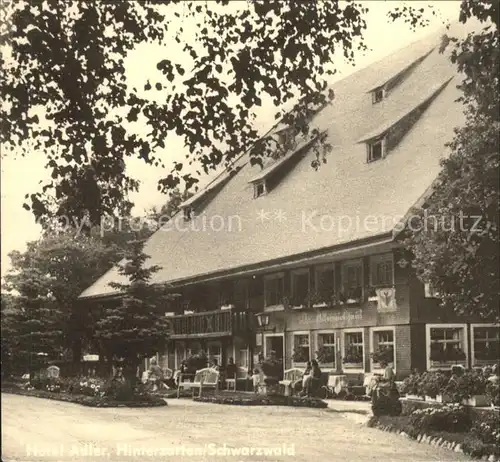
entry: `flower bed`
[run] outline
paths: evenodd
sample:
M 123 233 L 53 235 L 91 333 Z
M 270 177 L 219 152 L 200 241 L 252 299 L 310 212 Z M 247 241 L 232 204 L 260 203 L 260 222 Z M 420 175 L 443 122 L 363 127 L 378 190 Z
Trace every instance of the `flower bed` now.
M 220 404 L 233 405 L 262 406 L 289 406 L 298 407 L 321 408 L 327 408 L 328 404 L 320 399 L 316 398 L 299 397 L 278 395 L 266 396 L 250 394 L 220 393 L 216 394 L 212 394 L 194 398 L 194 401 Z
M 486 442 L 477 436 L 477 432 L 482 430 L 476 424 L 472 427 L 472 431 L 455 433 L 447 431 L 428 430 L 424 431 L 415 428 L 411 421 L 411 416 L 405 415 L 396 417 L 384 416 L 372 417 L 368 423 L 368 427 L 377 428 L 386 431 L 397 433 L 408 438 L 416 440 L 420 443 L 424 443 L 445 448 L 457 452 L 462 452 L 472 457 L 479 458 L 485 458 L 490 461 L 496 461 L 500 460 L 500 451 L 498 445 L 493 442 Z M 492 431 L 487 435 L 493 435 Z
M 60 401 L 73 403 L 91 407 L 153 407 L 166 406 L 167 404 L 161 397 L 150 395 L 144 395 L 132 400 L 124 401 L 117 400 L 104 396 L 89 396 L 74 394 L 63 392 L 53 392 L 45 390 L 27 389 L 8 387 L 4 387 L 2 392 L 26 396 L 49 399 Z

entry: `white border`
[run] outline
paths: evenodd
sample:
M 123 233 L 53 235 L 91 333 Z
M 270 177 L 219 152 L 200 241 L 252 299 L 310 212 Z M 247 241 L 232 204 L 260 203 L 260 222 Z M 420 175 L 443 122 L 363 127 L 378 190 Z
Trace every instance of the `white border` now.
M 396 372 L 397 357 L 396 356 L 396 331 L 395 326 L 378 326 L 370 328 L 370 352 L 369 350 L 370 356 L 370 372 L 383 372 L 382 368 L 374 368 L 373 359 L 370 354 L 374 352 L 374 333 L 376 332 L 393 331 L 393 343 L 394 361 L 392 364 L 393 371 Z
M 295 347 L 295 336 L 298 335 L 308 335 L 309 339 L 309 357 L 308 361 L 311 361 L 312 357 L 312 346 L 311 339 L 312 341 L 311 331 L 310 331 L 304 330 L 306 331 L 290 331 L 290 333 L 292 337 L 292 344 L 291 353 L 293 357 L 293 351 Z M 294 362 L 291 356 L 291 361 L 292 367 L 305 367 L 306 363 L 307 362 Z
M 342 370 L 344 373 L 365 373 L 366 369 L 366 360 L 365 362 L 366 354 L 366 345 L 364 329 L 363 327 L 359 328 L 351 328 L 343 329 L 341 335 L 342 354 L 341 357 Z M 357 333 L 362 332 L 363 356 L 363 363 L 362 361 L 363 366 L 361 369 L 357 368 L 344 368 L 343 358 L 345 355 L 345 344 L 346 346 L 345 337 L 345 333 Z
M 395 284 L 395 268 L 394 255 L 391 251 L 386 253 L 373 255 L 369 257 L 369 284 L 371 288 L 393 287 Z M 392 284 L 379 285 L 375 286 L 373 283 L 373 275 L 372 264 L 380 262 L 388 261 L 389 259 L 392 265 Z
M 284 310 L 284 304 L 271 305 L 267 305 L 266 294 L 267 296 L 266 281 L 277 279 L 281 279 L 283 284 L 283 292 L 284 294 L 285 282 L 285 272 L 278 272 L 274 273 L 263 275 L 264 287 L 264 311 L 280 311 Z
M 466 356 L 465 363 L 465 367 L 467 368 L 469 363 L 468 340 L 468 333 L 467 324 L 463 323 L 437 323 L 433 324 L 426 324 L 426 364 L 427 370 L 439 370 L 437 369 L 446 370 L 451 369 L 453 365 L 447 366 L 431 367 L 430 354 L 430 328 L 463 328 L 464 333 L 463 344 L 463 350 Z
M 500 324 L 490 323 L 474 323 L 470 325 L 470 334 L 471 354 L 470 359 L 471 367 L 480 366 L 475 363 L 474 337 L 474 328 L 479 327 L 477 328 L 486 327 L 495 327 L 500 330 Z M 483 365 L 487 365 L 489 364 L 485 364 Z
M 320 334 L 327 334 L 334 335 L 335 344 L 334 345 L 335 355 L 334 357 L 335 359 L 333 367 L 327 367 L 330 363 L 319 363 L 319 367 L 324 366 L 321 370 L 328 371 L 336 371 L 338 368 L 338 338 L 337 331 L 330 329 L 323 330 L 318 330 L 314 332 L 315 336 L 315 346 L 317 351 L 319 344 L 318 338 Z

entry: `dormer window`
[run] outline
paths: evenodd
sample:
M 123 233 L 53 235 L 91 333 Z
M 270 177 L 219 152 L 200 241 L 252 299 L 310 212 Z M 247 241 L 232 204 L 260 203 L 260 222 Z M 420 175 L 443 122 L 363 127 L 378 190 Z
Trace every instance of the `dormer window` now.
M 385 90 L 383 86 L 372 91 L 372 103 L 375 104 L 380 102 L 384 99 L 385 95 Z
M 262 181 L 254 183 L 254 198 L 264 195 L 267 193 L 266 183 L 265 181 Z
M 190 207 L 184 207 L 183 210 L 184 216 L 184 220 L 187 221 L 191 220 L 193 215 L 193 209 Z
M 383 158 L 385 154 L 385 139 L 384 138 L 367 143 L 367 162 L 371 162 L 379 160 Z

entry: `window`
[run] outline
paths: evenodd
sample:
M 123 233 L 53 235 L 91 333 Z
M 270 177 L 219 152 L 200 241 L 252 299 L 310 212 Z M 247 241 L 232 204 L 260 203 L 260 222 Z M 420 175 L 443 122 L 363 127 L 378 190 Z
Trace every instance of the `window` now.
M 294 334 L 293 339 L 293 350 L 292 359 L 293 363 L 304 363 L 310 360 L 310 350 L 309 333 L 302 333 L 300 334 Z
M 374 328 L 371 332 L 372 335 L 371 340 L 371 354 L 372 368 L 378 368 L 381 361 L 387 362 L 385 363 L 395 365 L 395 351 L 394 328 Z
M 372 103 L 375 104 L 383 100 L 385 96 L 385 90 L 383 87 L 375 89 L 372 93 Z
M 265 276 L 264 280 L 265 296 L 265 308 L 284 304 L 283 303 L 284 281 L 284 276 L 282 272 L 277 274 Z
M 368 155 L 368 162 L 372 162 L 381 159 L 384 155 L 385 141 L 386 140 L 383 139 L 371 142 L 370 141 L 367 145 Z
M 373 287 L 392 287 L 394 283 L 393 272 L 393 254 L 384 254 L 386 255 L 374 256 L 370 258 L 370 285 Z
M 344 367 L 351 368 L 363 368 L 364 359 L 364 352 L 363 331 L 358 331 L 344 332 L 344 352 L 343 359 Z
M 192 219 L 193 213 L 193 211 L 191 207 L 184 207 L 183 210 L 184 220 L 188 221 Z
M 254 198 L 256 198 L 263 195 L 267 193 L 266 182 L 264 181 L 259 181 L 261 182 L 254 183 Z
M 354 260 L 343 263 L 343 284 L 344 297 L 348 300 L 360 300 L 362 296 L 363 279 L 362 262 L 361 260 Z
M 425 297 L 428 298 L 440 298 L 439 292 L 437 290 L 431 283 L 425 283 L 424 285 Z
M 328 303 L 335 291 L 335 281 L 334 264 L 330 264 L 315 268 L 315 286 L 318 297 L 319 298 L 318 303 Z
M 427 325 L 428 351 L 428 368 L 434 367 L 451 366 L 455 364 L 460 364 L 465 365 L 467 356 L 466 353 L 466 344 L 465 325 Z
M 500 326 L 489 325 L 472 325 L 472 348 L 473 354 L 472 356 L 473 364 L 491 364 L 497 362 L 500 357 Z
M 334 333 L 318 333 L 317 340 L 317 344 L 318 348 L 317 355 L 318 362 L 323 365 L 327 365 L 335 369 L 336 357 L 336 341 Z
M 309 278 L 309 269 L 305 268 L 306 269 L 295 270 L 291 272 L 291 284 L 292 298 L 290 302 L 292 306 L 301 306 L 305 304 L 308 296 L 310 283 Z

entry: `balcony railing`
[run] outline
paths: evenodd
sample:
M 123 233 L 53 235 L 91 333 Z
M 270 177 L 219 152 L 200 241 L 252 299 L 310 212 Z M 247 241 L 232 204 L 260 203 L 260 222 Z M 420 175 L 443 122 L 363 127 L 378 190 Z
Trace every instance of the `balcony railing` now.
M 235 334 L 248 332 L 250 328 L 249 317 L 247 312 L 239 311 L 228 309 L 174 316 L 169 318 L 172 323 L 172 330 L 170 338 L 174 339 L 187 338 L 200 338 L 230 336 Z

